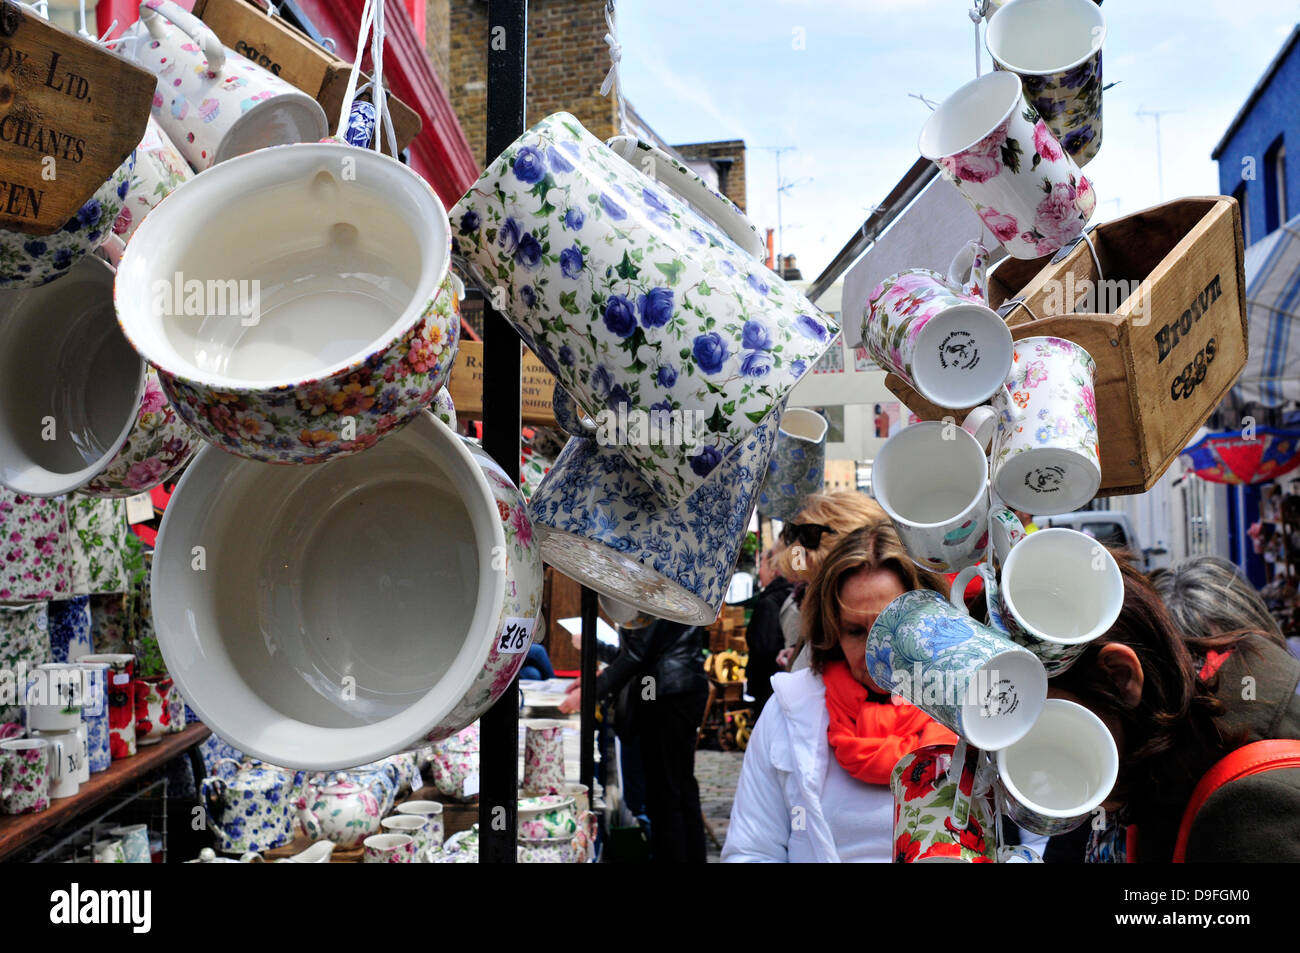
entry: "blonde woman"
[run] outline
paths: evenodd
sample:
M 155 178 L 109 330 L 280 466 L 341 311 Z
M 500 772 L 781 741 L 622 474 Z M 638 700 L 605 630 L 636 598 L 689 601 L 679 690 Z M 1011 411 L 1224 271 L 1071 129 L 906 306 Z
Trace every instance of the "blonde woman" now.
M 810 667 L 771 677 L 773 692 L 748 742 L 722 860 L 726 862 L 887 862 L 893 860 L 893 799 L 888 783 L 890 771 L 904 754 L 927 744 L 955 743 L 955 736 L 913 706 L 892 703 L 888 686 L 874 685 L 866 669 L 866 638 L 872 623 L 889 603 L 911 589 L 928 588 L 947 596 L 946 579 L 916 566 L 907 555 L 891 523 L 880 521 L 845 533 L 821 560 L 804 602 L 805 638 L 809 648 Z
M 808 496 L 798 515 L 783 526 L 780 538 L 782 547 L 776 555 L 776 565 L 780 575 L 794 583 L 796 588 L 781 606 L 780 620 L 785 640 L 785 649 L 778 658 L 778 665 L 786 669 L 797 656 L 802 664 L 806 664 L 806 655 L 800 655 L 796 647 L 802 631 L 800 607 L 807 584 L 815 577 L 825 555 L 847 535 L 859 527 L 888 523 L 888 517 L 875 500 L 860 492 L 849 490 L 825 491 Z

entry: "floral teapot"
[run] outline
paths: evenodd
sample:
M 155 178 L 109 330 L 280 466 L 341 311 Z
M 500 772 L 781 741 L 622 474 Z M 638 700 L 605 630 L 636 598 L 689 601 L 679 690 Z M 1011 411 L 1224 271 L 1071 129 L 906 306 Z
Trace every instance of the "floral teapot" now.
M 281 770 L 267 767 L 245 767 L 229 759 L 222 759 L 212 766 L 216 775 L 204 778 L 201 784 L 201 792 L 207 815 L 207 823 L 216 835 L 218 851 L 241 854 L 252 851 L 262 851 L 285 844 L 293 839 L 292 795 L 295 778 L 301 784 L 301 778 Z M 236 770 L 232 773 L 222 771 L 223 764 L 233 764 Z
M 328 839 L 343 849 L 359 848 L 366 838 L 379 832 L 384 811 L 394 802 L 395 790 L 392 782 L 386 773 L 365 774 L 360 780 L 350 780 L 340 773 L 328 778 L 325 784 L 314 790 L 310 800 L 305 796 L 298 800 L 298 818 L 310 837 Z

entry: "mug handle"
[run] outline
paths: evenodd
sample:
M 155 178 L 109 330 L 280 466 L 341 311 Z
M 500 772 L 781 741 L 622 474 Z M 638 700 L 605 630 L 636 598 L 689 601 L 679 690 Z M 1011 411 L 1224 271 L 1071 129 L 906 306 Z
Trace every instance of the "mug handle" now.
M 572 437 L 589 437 L 596 431 L 596 425 L 578 406 L 576 402 L 558 381 L 555 386 L 552 399 L 553 413 L 560 428 Z
M 65 752 L 65 743 L 61 740 L 51 739 L 49 747 L 49 764 L 48 771 L 51 780 L 56 782 L 64 779 L 63 761 Z
M 999 414 L 994 408 L 988 405 L 981 405 L 971 410 L 961 423 L 961 428 L 974 436 L 983 450 L 987 452 L 993 436 L 996 430 Z
M 766 250 L 753 224 L 735 204 L 709 187 L 701 178 L 660 149 L 633 136 L 617 136 L 607 140 L 606 145 L 622 158 L 686 200 L 716 224 L 750 256 L 760 260 L 765 258 Z M 644 161 L 647 157 L 652 160 L 652 172 L 646 172 Z M 643 153 L 641 161 L 637 161 L 638 152 Z
M 157 40 L 167 39 L 167 32 L 158 17 L 168 20 L 201 47 L 208 64 L 208 72 L 213 75 L 220 73 L 225 65 L 225 49 L 219 38 L 206 24 L 171 0 L 145 0 L 139 7 L 140 18 L 148 32 Z
M 987 269 L 988 251 L 980 241 L 971 241 L 961 248 L 954 257 L 948 272 L 948 281 L 954 288 L 958 288 L 963 296 L 974 297 L 987 304 Z

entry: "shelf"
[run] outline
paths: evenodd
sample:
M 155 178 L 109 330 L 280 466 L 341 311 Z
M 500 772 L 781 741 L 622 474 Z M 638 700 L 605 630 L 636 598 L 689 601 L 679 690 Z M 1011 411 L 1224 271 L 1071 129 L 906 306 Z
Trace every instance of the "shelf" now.
M 34 814 L 0 816 L 0 860 L 28 846 L 36 835 L 81 816 L 125 787 L 201 743 L 212 733 L 209 727 L 195 723 L 177 734 L 168 736 L 157 744 L 138 749 L 137 755 L 113 761 L 108 770 L 92 774 L 75 797 L 53 800 L 47 810 Z

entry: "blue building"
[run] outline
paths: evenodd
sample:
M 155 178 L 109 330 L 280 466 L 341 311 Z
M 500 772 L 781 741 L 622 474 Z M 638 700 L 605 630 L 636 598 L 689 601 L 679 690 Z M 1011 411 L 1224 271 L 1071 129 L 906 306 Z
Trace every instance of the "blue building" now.
M 1246 245 L 1254 243 L 1300 212 L 1300 105 L 1300 28 L 1298 24 L 1250 94 L 1212 153 L 1219 166 L 1220 193 L 1234 196 L 1241 204 Z
M 1244 239 L 1247 246 L 1259 241 L 1290 219 L 1300 214 L 1300 25 L 1296 26 L 1247 98 L 1211 155 L 1218 163 L 1220 193 L 1237 198 L 1242 210 Z M 1260 487 L 1252 485 L 1227 490 L 1230 552 L 1256 587 L 1266 584 L 1269 575 L 1264 561 L 1254 552 L 1245 530 L 1260 519 Z

